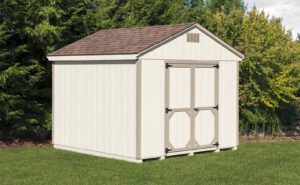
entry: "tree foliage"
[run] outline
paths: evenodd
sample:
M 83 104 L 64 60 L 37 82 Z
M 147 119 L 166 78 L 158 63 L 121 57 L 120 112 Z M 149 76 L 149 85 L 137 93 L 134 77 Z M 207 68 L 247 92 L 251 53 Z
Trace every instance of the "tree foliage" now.
M 39 1 L 27 1 L 5 0 L 0 2 L 0 17 L 1 21 L 0 28 L 0 115 L 0 137 L 20 135 L 25 133 L 37 131 L 46 126 L 47 122 L 47 113 L 49 113 L 50 91 L 50 72 L 47 67 L 48 63 L 45 57 L 47 53 L 47 47 L 56 41 L 60 33 L 60 28 L 55 26 L 50 23 L 50 19 L 59 19 L 59 11 L 55 10 L 52 6 L 46 5 Z
M 154 1 L 138 0 L 31 0 L 24 1 L 19 0 L 2 0 L 0 6 L 0 137 L 20 137 L 26 134 L 51 131 L 51 66 L 46 57 L 47 53 L 101 29 L 153 25 L 158 25 L 189 22 L 195 22 L 199 23 L 237 49 L 244 53 L 246 57 L 240 66 L 240 105 L 242 129 L 253 128 L 257 125 L 273 132 L 283 124 L 292 120 L 284 117 L 288 111 L 294 110 L 296 116 L 300 89 L 300 68 L 299 63 L 300 43 L 292 40 L 290 32 L 282 27 L 280 19 L 268 17 L 264 12 L 259 12 L 255 9 L 247 12 L 243 1 L 239 0 L 158 0 Z
M 255 7 L 252 10 L 245 13 L 242 9 L 234 9 L 228 14 L 221 10 L 215 14 L 214 19 L 213 28 L 215 33 L 240 51 L 245 54 L 245 58 L 240 65 L 240 104 L 242 131 L 249 129 L 253 129 L 257 131 L 257 127 L 270 132 L 279 131 L 283 124 L 291 124 L 299 113 L 294 113 L 292 118 L 285 115 L 288 107 L 295 109 L 300 106 L 294 103 L 299 99 L 300 81 L 300 65 L 299 60 L 300 52 L 299 43 L 292 40 L 290 31 L 285 29 L 281 23 L 281 19 L 272 17 L 271 18 L 263 12 L 259 12 Z M 261 120 L 258 122 L 254 122 L 254 116 L 256 116 L 256 120 Z

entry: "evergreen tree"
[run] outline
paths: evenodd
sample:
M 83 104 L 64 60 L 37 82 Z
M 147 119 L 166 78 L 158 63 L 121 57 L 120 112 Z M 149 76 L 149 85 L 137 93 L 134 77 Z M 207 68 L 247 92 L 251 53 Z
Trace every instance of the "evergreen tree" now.
M 48 46 L 54 44 L 60 34 L 61 28 L 51 25 L 49 20 L 55 20 L 60 18 L 61 12 L 51 5 L 45 4 L 39 1 L 27 1 L 5 0 L 0 2 L 0 64 L 1 62 L 0 71 L 0 138 L 6 137 L 17 136 L 28 133 L 43 130 L 47 127 L 47 119 L 50 106 L 50 71 L 47 71 L 48 63 L 46 57 Z

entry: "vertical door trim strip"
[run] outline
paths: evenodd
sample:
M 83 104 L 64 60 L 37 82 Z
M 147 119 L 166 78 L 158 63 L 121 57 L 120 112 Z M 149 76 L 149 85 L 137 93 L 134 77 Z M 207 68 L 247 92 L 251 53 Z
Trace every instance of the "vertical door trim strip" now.
M 167 113 L 165 113 L 165 121 L 164 125 L 165 123 L 164 130 L 165 128 L 164 137 L 164 148 L 166 148 L 166 149 L 170 147 L 172 147 L 169 141 L 169 121 L 171 117 L 173 114 L 174 113 L 170 114 L 169 112 Z M 169 106 L 169 67 L 165 69 L 165 108 L 168 108 Z M 169 63 L 165 62 L 165 66 L 166 65 Z M 165 152 L 167 152 L 166 150 Z
M 219 106 L 219 72 L 220 68 L 216 68 L 215 71 L 215 105 L 218 106 Z M 216 111 L 214 112 L 215 118 L 215 134 L 214 132 L 215 137 L 213 142 L 212 144 L 218 143 L 217 146 L 219 143 L 219 111 L 218 109 L 213 111 Z
M 190 106 L 192 110 L 191 109 L 190 118 L 190 139 L 186 146 L 187 147 L 194 147 L 195 145 L 199 145 L 196 140 L 195 135 L 195 122 L 196 116 L 198 113 L 199 112 L 195 112 L 195 67 L 194 65 L 190 65 L 190 100 Z

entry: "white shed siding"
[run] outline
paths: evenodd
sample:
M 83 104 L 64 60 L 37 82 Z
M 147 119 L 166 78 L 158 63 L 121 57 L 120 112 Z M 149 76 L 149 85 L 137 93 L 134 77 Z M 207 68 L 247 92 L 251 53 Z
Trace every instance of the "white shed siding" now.
M 191 91 L 190 93 L 191 87 L 191 69 L 189 68 L 169 68 L 169 108 L 187 108 L 191 106 L 191 96 L 190 98 Z
M 195 100 L 195 106 L 198 107 L 212 107 L 216 106 L 215 90 L 215 78 L 217 70 L 218 69 L 212 68 L 196 68 L 195 71 L 195 95 L 196 93 Z
M 220 62 L 219 75 L 219 85 L 220 83 L 219 92 L 219 113 L 220 133 L 219 137 L 220 141 L 220 148 L 229 148 L 234 147 L 238 145 L 238 126 L 239 122 L 238 117 L 238 97 L 238 62 L 231 61 L 233 62 Z
M 165 98 L 164 100 L 165 92 L 164 94 L 165 78 L 165 72 L 164 61 L 160 60 L 142 60 L 141 63 L 141 154 L 142 158 L 160 157 L 164 155 L 164 106 Z
M 199 33 L 200 37 L 200 42 L 198 43 L 187 42 L 186 33 L 179 36 L 173 40 L 164 44 L 157 48 L 141 56 L 140 59 L 164 59 L 185 60 L 192 60 L 217 61 L 215 60 L 222 61 L 226 60 L 231 61 L 237 61 L 241 60 L 237 55 L 230 51 L 226 48 L 204 33 L 199 30 L 198 28 L 194 28 L 187 33 L 198 33 Z
M 136 66 L 134 62 L 130 62 L 121 64 L 116 61 L 110 63 L 92 62 L 88 63 L 84 62 L 58 62 L 53 65 L 54 85 L 54 135 L 54 145 L 58 147 L 63 146 L 71 147 L 77 149 L 96 152 L 135 158 L 136 154 Z
M 211 110 L 205 110 L 203 111 L 199 111 L 199 112 L 195 119 L 195 135 L 196 139 L 200 146 L 201 145 L 210 145 L 214 138 L 215 130 L 215 117 Z

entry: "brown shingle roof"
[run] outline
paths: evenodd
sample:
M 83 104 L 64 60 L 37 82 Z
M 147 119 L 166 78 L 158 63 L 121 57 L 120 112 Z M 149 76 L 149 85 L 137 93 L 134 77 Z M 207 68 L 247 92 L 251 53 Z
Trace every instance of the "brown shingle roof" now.
M 120 54 L 136 54 L 154 45 L 159 43 L 164 40 L 194 25 L 194 23 L 185 23 L 185 24 L 154 26 L 131 28 L 126 28 L 105 30 L 101 30 L 82 39 L 72 43 L 62 48 L 48 54 L 48 56 L 56 56 L 79 55 L 97 55 Z

